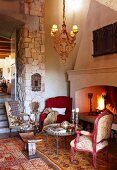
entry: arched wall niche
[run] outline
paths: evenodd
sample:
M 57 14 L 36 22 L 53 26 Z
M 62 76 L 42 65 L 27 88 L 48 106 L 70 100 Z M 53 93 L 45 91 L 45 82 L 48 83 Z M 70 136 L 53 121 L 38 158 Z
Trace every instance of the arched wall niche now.
M 31 81 L 32 91 L 41 91 L 41 75 L 37 73 L 33 74 L 31 77 Z

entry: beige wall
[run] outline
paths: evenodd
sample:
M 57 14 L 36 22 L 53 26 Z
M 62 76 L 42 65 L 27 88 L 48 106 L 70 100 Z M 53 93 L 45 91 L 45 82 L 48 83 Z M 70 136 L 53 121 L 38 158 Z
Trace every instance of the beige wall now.
M 74 68 L 74 65 L 77 54 L 78 48 L 78 43 L 77 43 L 75 48 L 74 49 L 70 54 L 65 64 L 61 63 L 59 56 L 54 49 L 53 46 L 50 34 L 52 25 L 56 23 L 58 25 L 59 29 L 60 30 L 61 30 L 62 22 L 62 10 L 63 12 L 62 5 L 62 0 L 54 1 L 56 0 L 46 0 L 45 7 L 45 29 L 46 39 L 45 44 L 46 50 L 45 54 L 46 58 L 46 68 L 45 87 L 45 98 L 52 97 L 52 96 L 69 95 L 69 85 L 67 77 L 67 70 L 70 70 Z M 72 28 L 73 25 L 80 22 L 80 16 L 76 15 L 76 12 L 70 9 L 70 3 L 66 4 L 66 20 L 67 28 L 68 32 L 70 32 Z M 78 40 L 78 35 L 77 38 Z
M 80 44 L 79 50 L 77 55 L 77 59 L 75 65 L 75 70 L 82 69 L 98 68 L 107 67 L 113 67 L 117 66 L 117 54 L 104 55 L 99 57 L 95 57 L 95 58 L 92 56 L 93 52 L 93 44 L 92 39 L 93 41 L 92 32 L 92 31 L 102 27 L 113 23 L 117 21 L 117 11 L 102 4 L 94 0 L 87 0 L 87 2 L 89 3 L 89 7 L 83 6 L 82 11 L 83 9 L 83 15 L 88 11 L 87 16 L 86 14 L 85 19 L 82 15 L 82 22 L 84 22 L 82 29 L 83 30 L 82 35 L 82 40 Z M 82 0 L 85 2 L 86 0 Z M 80 35 L 80 32 L 79 33 Z

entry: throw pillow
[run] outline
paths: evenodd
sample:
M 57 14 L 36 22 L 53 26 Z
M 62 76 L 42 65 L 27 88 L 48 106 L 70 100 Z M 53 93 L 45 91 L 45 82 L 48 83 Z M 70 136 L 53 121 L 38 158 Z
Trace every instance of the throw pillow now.
M 65 115 L 66 108 L 52 108 L 53 111 L 57 111 L 59 114 L 64 115 Z

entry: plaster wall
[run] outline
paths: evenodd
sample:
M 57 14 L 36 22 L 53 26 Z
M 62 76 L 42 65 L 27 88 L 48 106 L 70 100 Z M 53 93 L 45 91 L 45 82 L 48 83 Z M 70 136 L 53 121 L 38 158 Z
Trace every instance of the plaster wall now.
M 117 21 L 117 11 L 113 8 L 112 3 L 110 7 L 109 8 L 109 3 L 106 7 L 106 2 L 102 4 L 95 0 L 87 0 L 87 5 L 82 7 L 82 13 L 85 16 L 81 15 L 82 25 L 82 30 L 81 34 L 79 31 L 80 36 L 82 37 L 80 42 L 75 65 L 74 70 L 68 71 L 68 78 L 70 81 L 70 95 L 73 99 L 73 107 L 77 107 L 75 104 L 75 94 L 78 90 L 83 88 L 86 87 L 98 85 L 106 85 L 117 86 L 117 82 L 115 78 L 116 76 L 117 78 L 117 54 L 112 54 L 95 57 L 92 56 L 93 52 L 93 44 L 92 39 L 93 41 L 93 36 L 92 31 L 102 27 L 113 23 Z M 86 0 L 83 0 L 83 4 L 86 1 Z
M 85 9 L 83 5 L 82 11 L 83 10 L 84 11 L 83 13 L 88 10 L 86 17 L 81 21 L 84 22 L 82 38 L 77 56 L 76 62 L 75 65 L 75 70 L 80 69 L 100 68 L 104 67 L 108 67 L 117 66 L 117 54 L 103 55 L 104 56 L 94 57 L 92 56 L 93 52 L 93 44 L 92 39 L 93 41 L 93 35 L 92 31 L 102 27 L 113 23 L 117 21 L 117 11 L 113 10 L 113 9 L 106 6 L 94 0 L 88 1 L 90 0 L 86 0 L 89 2 L 89 7 Z M 80 32 L 79 33 L 80 35 Z

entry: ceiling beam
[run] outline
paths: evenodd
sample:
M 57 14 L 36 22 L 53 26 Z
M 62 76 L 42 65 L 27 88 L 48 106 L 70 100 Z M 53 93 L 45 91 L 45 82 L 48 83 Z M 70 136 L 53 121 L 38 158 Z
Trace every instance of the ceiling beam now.
M 9 57 L 9 56 L 11 53 L 11 40 L 0 36 L 0 59 L 5 59 L 5 57 Z
M 11 50 L 9 49 L 7 49 L 3 48 L 5 49 L 0 49 L 0 52 L 9 52 L 10 54 Z
M 8 41 L 4 41 L 0 39 L 0 43 L 5 43 L 6 45 L 6 43 L 10 44 L 12 42 Z
M 0 44 L 0 49 L 5 49 L 3 48 L 8 49 L 6 48 L 10 49 L 10 47 L 11 46 L 7 45 Z

